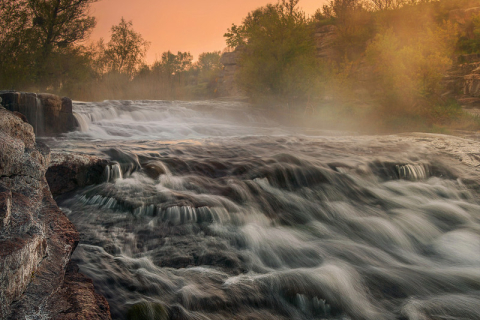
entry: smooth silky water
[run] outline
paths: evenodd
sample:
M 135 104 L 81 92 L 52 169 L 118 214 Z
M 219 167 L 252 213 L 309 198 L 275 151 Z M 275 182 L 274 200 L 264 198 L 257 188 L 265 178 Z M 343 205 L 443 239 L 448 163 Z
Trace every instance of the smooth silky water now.
M 100 103 L 77 103 L 73 106 L 81 129 L 61 139 L 49 141 L 53 149 L 99 155 L 116 162 L 105 171 L 105 183 L 85 188 L 58 203 L 81 233 L 81 241 L 73 257 L 84 274 L 93 279 L 97 290 L 108 299 L 114 319 L 125 319 L 137 310 L 132 306 L 141 303 L 166 319 L 365 319 L 452 320 L 480 319 L 480 209 L 475 181 L 459 178 L 459 172 L 475 172 L 475 167 L 460 163 L 448 148 L 450 139 L 460 146 L 474 144 L 466 140 L 444 136 L 328 136 L 323 133 L 307 136 L 298 130 L 281 128 L 267 118 L 249 114 L 240 103 L 224 101 L 194 102 L 109 101 Z M 438 148 L 430 148 L 435 140 Z

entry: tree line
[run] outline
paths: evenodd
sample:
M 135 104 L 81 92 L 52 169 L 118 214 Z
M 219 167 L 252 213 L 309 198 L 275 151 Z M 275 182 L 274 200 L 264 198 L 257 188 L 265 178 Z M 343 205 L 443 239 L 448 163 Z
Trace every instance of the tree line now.
M 118 25 L 112 26 L 110 40 L 101 39 L 95 43 L 87 43 L 88 38 L 96 25 L 96 19 L 89 14 L 90 5 L 99 0 L 0 0 L 0 88 L 27 91 L 42 92 L 46 91 L 70 96 L 76 99 L 91 100 L 114 99 L 191 99 L 210 98 L 216 96 L 216 84 L 221 67 L 220 62 L 220 51 L 201 53 L 197 62 L 193 63 L 193 56 L 188 52 L 165 52 L 151 65 L 146 64 L 145 56 L 150 44 L 133 27 L 133 23 L 122 18 Z
M 480 7 L 479 0 L 332 0 L 309 17 L 299 8 L 299 0 L 282 0 L 251 11 L 240 25 L 233 24 L 225 35 L 227 44 L 236 50 L 240 57 L 237 81 L 254 103 L 267 109 L 290 113 L 305 114 L 308 121 L 312 119 L 338 123 L 345 121 L 347 128 L 354 122 L 370 126 L 375 123 L 388 130 L 395 128 L 402 130 L 410 127 L 415 129 L 430 130 L 444 126 L 478 126 L 478 120 L 468 118 L 462 111 L 460 106 L 453 98 L 462 93 L 452 91 L 444 80 L 449 69 L 456 65 L 460 54 L 480 53 L 480 16 L 474 14 L 472 19 L 460 22 L 450 18 L 451 10 Z

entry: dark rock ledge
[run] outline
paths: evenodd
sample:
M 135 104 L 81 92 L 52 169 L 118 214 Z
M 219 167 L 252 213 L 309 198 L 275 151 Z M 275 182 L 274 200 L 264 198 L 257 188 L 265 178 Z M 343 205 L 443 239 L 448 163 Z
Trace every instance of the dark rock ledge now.
M 12 112 L 0 107 L 0 319 L 111 319 L 109 307 L 105 298 L 95 293 L 92 282 L 78 272 L 78 268 L 70 262 L 70 258 L 78 243 L 79 236 L 74 226 L 58 208 L 52 196 L 45 176 L 50 160 L 50 152 L 48 147 L 36 142 L 33 128 Z
M 51 193 L 55 197 L 67 194 L 79 188 L 102 183 L 108 179 L 106 167 L 111 167 L 114 163 L 111 161 L 93 156 L 63 152 L 52 152 L 49 167 L 46 173 L 46 178 L 49 185 Z

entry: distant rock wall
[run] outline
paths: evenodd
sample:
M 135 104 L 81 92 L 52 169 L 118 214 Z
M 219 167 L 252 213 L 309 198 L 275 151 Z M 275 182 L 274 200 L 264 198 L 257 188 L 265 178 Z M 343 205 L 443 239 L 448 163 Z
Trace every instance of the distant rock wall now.
M 78 273 L 74 265 L 69 264 L 70 258 L 79 240 L 79 235 L 74 226 L 57 206 L 51 195 L 45 176 L 50 160 L 50 149 L 43 144 L 36 142 L 33 127 L 11 112 L 0 106 L 0 319 L 110 319 L 109 307 L 105 299 L 95 293 L 92 282 Z
M 480 108 L 480 56 L 476 54 L 473 55 L 463 55 L 459 57 L 459 63 L 453 66 L 445 76 L 443 80 L 446 88 L 444 95 L 452 97 L 458 100 L 461 105 L 467 108 Z
M 75 130 L 76 126 L 76 121 L 73 115 L 72 106 L 72 100 L 66 97 L 62 98 L 58 96 L 50 94 L 46 94 L 26 93 L 10 91 L 0 91 L 1 105 L 8 110 L 24 115 L 27 121 L 34 128 L 34 133 L 38 136 L 51 136 Z
M 443 95 L 455 98 L 462 106 L 468 109 L 473 108 L 477 109 L 480 108 L 480 54 L 464 54 L 457 57 L 452 67 L 444 77 L 444 83 L 447 90 Z M 467 37 L 474 37 L 472 22 L 474 16 L 480 15 L 480 7 L 474 7 L 472 8 L 453 10 L 449 12 L 449 19 L 459 24 Z
M 218 92 L 219 96 L 223 97 L 240 96 L 244 94 L 237 83 L 236 76 L 237 72 L 239 69 L 239 61 L 241 53 L 241 50 L 238 49 L 232 52 L 225 52 L 221 57 L 220 61 L 223 66 L 219 79 L 218 84 Z
M 317 58 L 322 59 L 333 59 L 335 55 L 335 51 L 334 47 L 337 36 L 337 27 L 333 25 L 326 25 L 324 26 L 320 26 L 316 28 L 314 37 L 316 49 L 316 54 Z

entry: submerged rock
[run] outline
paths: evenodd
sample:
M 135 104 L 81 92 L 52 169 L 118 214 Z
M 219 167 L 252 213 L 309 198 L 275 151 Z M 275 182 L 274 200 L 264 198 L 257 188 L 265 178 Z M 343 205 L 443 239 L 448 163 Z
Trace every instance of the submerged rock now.
M 79 319 L 83 318 L 96 319 L 110 319 L 109 308 L 104 299 L 94 294 L 93 285 L 82 285 L 86 280 L 73 269 L 65 276 L 70 257 L 79 240 L 79 235 L 74 226 L 60 210 L 52 197 L 45 176 L 50 160 L 49 148 L 35 141 L 33 128 L 11 112 L 0 106 L 0 306 L 0 319 Z M 91 299 L 84 299 L 87 294 Z M 68 291 L 69 295 L 61 294 Z

